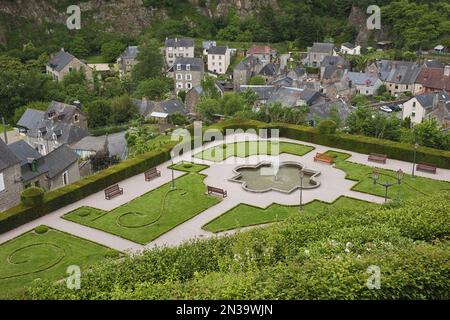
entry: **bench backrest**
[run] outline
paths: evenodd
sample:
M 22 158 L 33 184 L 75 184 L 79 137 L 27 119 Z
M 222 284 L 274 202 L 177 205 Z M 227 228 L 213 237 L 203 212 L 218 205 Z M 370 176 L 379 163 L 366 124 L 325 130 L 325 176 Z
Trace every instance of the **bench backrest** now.
M 318 153 L 317 152 L 316 157 L 325 159 L 329 160 L 331 160 L 334 159 L 330 156 L 323 153 Z
M 208 190 L 211 191 L 222 193 L 224 192 L 224 190 L 219 188 L 208 186 Z
M 109 187 L 105 189 L 105 191 L 106 193 L 115 191 L 119 190 L 119 185 L 117 184 L 114 185 Z
M 375 153 L 371 153 L 370 155 L 376 157 L 383 158 L 387 158 L 387 155 Z
M 150 174 L 157 173 L 157 169 L 156 168 L 152 168 L 150 169 L 145 172 L 146 174 Z
M 437 167 L 433 165 L 428 163 L 422 163 L 424 162 L 420 163 L 417 165 L 425 167 L 435 168 Z

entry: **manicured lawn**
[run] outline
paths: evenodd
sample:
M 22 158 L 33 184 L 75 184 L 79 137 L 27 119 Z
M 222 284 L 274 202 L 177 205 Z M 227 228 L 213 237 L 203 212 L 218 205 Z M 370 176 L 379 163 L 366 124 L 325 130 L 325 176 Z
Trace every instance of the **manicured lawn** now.
M 173 165 L 169 166 L 170 170 L 172 168 L 175 170 L 186 172 L 193 172 L 197 173 L 204 170 L 208 168 L 209 166 L 201 164 L 197 164 L 189 162 L 182 161 Z
M 34 280 L 39 278 L 52 280 L 56 281 L 67 277 L 67 267 L 71 265 L 78 265 L 82 270 L 88 266 L 101 260 L 108 254 L 114 253 L 113 250 L 100 245 L 56 230 L 49 229 L 46 234 L 38 234 L 33 231 L 24 234 L 6 243 L 0 245 L 0 298 L 7 298 L 13 295 L 20 295 L 20 292 L 27 286 L 31 285 Z
M 449 182 L 420 177 L 413 177 L 409 174 L 405 173 L 401 184 L 390 187 L 388 191 L 388 197 L 391 198 L 405 200 L 420 197 L 428 196 L 443 190 L 450 190 L 450 184 Z M 347 155 L 343 153 L 333 152 L 331 153 L 337 155 L 336 160 L 336 168 L 340 169 L 346 172 L 346 178 L 352 180 L 360 182 L 352 188 L 356 191 L 362 192 L 384 197 L 385 189 L 383 186 L 373 184 L 373 181 L 371 177 L 374 170 L 373 168 L 365 165 L 353 163 L 345 160 Z M 397 181 L 395 171 L 379 169 L 377 170 L 380 174 L 379 182 L 381 183 L 386 182 L 393 183 Z M 330 150 L 327 154 L 331 152 Z
M 211 232 L 218 232 L 255 225 L 265 224 L 284 220 L 290 216 L 301 214 L 298 206 L 285 206 L 277 204 L 274 204 L 265 209 L 263 209 L 244 204 L 240 204 L 207 224 L 202 228 Z M 376 204 L 369 203 L 364 201 L 343 196 L 339 198 L 333 203 L 327 203 L 316 200 L 305 205 L 303 209 L 305 213 L 311 213 L 320 212 L 329 208 L 348 208 L 376 206 Z
M 255 141 L 247 141 L 243 142 L 240 142 L 221 145 L 205 150 L 201 153 L 194 156 L 204 160 L 219 162 L 233 156 L 241 157 L 243 158 L 254 155 L 275 155 L 283 153 L 288 153 L 293 155 L 302 156 L 313 150 L 314 147 L 285 142 L 281 142 L 278 144 L 264 141 L 260 144 Z M 279 146 L 279 153 L 274 149 Z
M 81 208 L 65 215 L 65 219 L 111 233 L 141 244 L 145 244 L 155 239 L 161 235 L 214 205 L 220 202 L 220 198 L 206 195 L 206 187 L 203 182 L 205 176 L 197 173 L 189 173 L 175 180 L 176 189 L 171 189 L 171 182 L 168 183 L 132 201 L 109 212 L 91 208 Z

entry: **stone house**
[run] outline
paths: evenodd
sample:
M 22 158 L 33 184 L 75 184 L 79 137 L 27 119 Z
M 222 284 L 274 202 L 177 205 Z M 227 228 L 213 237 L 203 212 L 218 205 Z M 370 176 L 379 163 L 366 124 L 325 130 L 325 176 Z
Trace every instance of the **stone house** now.
M 181 100 L 177 99 L 172 99 L 161 101 L 150 101 L 145 97 L 142 99 L 132 99 L 133 103 L 137 108 L 140 115 L 147 119 L 151 119 L 159 123 L 163 124 L 167 124 L 170 116 L 176 113 L 179 113 L 185 115 L 188 113 L 184 105 Z
M 93 80 L 93 71 L 85 62 L 78 59 L 69 53 L 64 51 L 62 48 L 60 51 L 52 55 L 49 60 L 46 66 L 46 73 L 51 76 L 55 80 L 62 81 L 66 75 L 73 71 L 77 71 L 84 70 L 86 78 L 89 82 Z
M 332 43 L 314 43 L 312 47 L 308 47 L 307 50 L 308 51 L 307 56 L 304 62 L 305 62 L 306 65 L 314 67 L 319 67 L 324 59 L 328 56 L 336 56 L 337 54 L 334 48 L 334 44 Z
M 80 175 L 78 163 L 79 156 L 65 144 L 61 146 L 44 156 L 40 154 L 27 143 L 22 140 L 11 144 L 7 147 L 21 160 L 21 180 L 24 189 L 33 186 L 42 187 L 46 192 L 80 180 Z
M 425 119 L 434 119 L 443 126 L 448 126 L 450 118 L 450 95 L 444 91 L 441 92 L 425 93 L 418 95 L 403 103 L 403 112 L 402 116 L 404 120 L 407 116 L 411 119 L 411 123 L 415 124 L 420 123 Z
M 253 45 L 247 52 L 247 57 L 248 57 L 252 56 L 257 58 L 265 64 L 267 64 L 271 62 L 276 56 L 276 51 L 271 49 L 271 47 L 266 45 L 261 46 L 257 45 Z
M 195 43 L 193 39 L 185 38 L 176 38 L 172 39 L 165 39 L 165 58 L 167 66 L 172 67 L 177 59 L 178 58 L 194 58 L 195 47 Z
M 450 65 L 448 65 L 443 68 L 423 68 L 419 74 L 416 80 L 415 85 L 415 94 L 426 93 L 438 91 L 444 91 L 450 94 Z
M 404 61 L 378 60 L 368 65 L 365 72 L 379 78 L 380 78 L 389 93 L 394 96 L 398 96 L 403 93 L 409 92 L 414 94 L 416 80 L 422 68 L 417 63 Z
M 239 92 L 241 93 L 251 89 L 254 93 L 255 92 L 257 97 L 255 102 L 254 107 L 257 110 L 262 106 L 266 104 L 276 91 L 279 88 L 273 85 L 241 85 L 238 91 Z
M 181 91 L 188 91 L 194 87 L 200 85 L 203 78 L 204 72 L 204 64 L 202 59 L 198 58 L 177 58 L 174 64 L 168 71 L 169 76 L 173 77 L 174 81 L 174 85 L 176 94 L 177 94 Z
M 20 203 L 20 194 L 23 189 L 23 186 L 21 182 L 21 170 L 20 172 L 21 163 L 20 159 L 12 152 L 4 142 L 0 138 L 0 155 L 1 153 L 0 162 L 0 212 L 8 209 Z
M 227 71 L 230 64 L 231 58 L 231 53 L 229 48 L 225 46 L 213 46 L 208 49 L 207 61 L 208 71 L 212 72 L 216 74 L 225 74 Z
M 260 76 L 264 77 L 266 83 L 271 83 L 278 79 L 281 74 L 280 64 L 269 63 L 263 67 L 259 73 Z
M 350 68 L 350 63 L 342 57 L 338 56 L 326 56 L 322 61 L 320 65 L 320 75 L 321 83 L 327 84 L 339 81 L 342 79 L 344 72 Z
M 19 130 L 27 135 L 27 142 L 41 154 L 45 155 L 62 145 L 66 144 L 70 146 L 77 142 L 88 135 L 87 117 L 82 112 L 79 107 L 58 102 L 52 101 L 45 112 L 27 109 L 17 124 Z
M 267 63 L 265 63 L 257 57 L 253 56 L 248 56 L 241 61 L 233 70 L 233 82 L 234 90 L 238 90 L 241 85 L 247 85 L 250 79 L 254 76 L 258 74 Z
M 121 78 L 125 76 L 126 75 L 130 74 L 135 65 L 138 63 L 137 57 L 139 53 L 139 50 L 138 46 L 128 46 L 124 52 L 119 56 L 117 60 L 117 64 L 119 72 L 119 74 Z
M 346 72 L 342 79 L 343 84 L 351 90 L 355 94 L 359 94 L 367 96 L 371 96 L 376 95 L 377 91 L 383 84 L 381 80 L 377 77 L 366 73 L 350 72 Z

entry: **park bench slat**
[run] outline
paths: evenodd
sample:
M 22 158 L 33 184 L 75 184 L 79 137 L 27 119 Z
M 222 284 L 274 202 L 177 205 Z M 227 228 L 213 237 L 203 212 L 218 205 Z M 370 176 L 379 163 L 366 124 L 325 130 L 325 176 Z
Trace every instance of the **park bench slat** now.
M 161 175 L 160 171 L 155 168 L 152 168 L 148 170 L 144 173 L 145 179 L 147 181 L 149 181 L 157 177 L 161 176 Z
M 314 156 L 314 161 L 319 161 L 331 164 L 334 162 L 334 159 L 330 156 L 323 153 L 316 153 L 315 158 Z
M 109 187 L 104 190 L 105 195 L 105 199 L 108 200 L 109 200 L 113 197 L 123 194 L 123 189 L 118 186 L 120 185 L 116 184 Z
M 207 186 L 208 194 L 210 194 L 214 193 L 222 195 L 225 198 L 227 195 L 227 191 L 223 189 L 215 187 L 209 186 Z

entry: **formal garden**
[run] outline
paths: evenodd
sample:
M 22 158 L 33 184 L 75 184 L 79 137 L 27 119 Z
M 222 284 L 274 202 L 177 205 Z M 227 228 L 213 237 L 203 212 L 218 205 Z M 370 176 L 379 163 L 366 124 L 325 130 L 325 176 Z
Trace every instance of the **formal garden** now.
M 0 298 L 7 298 L 11 296 L 20 295 L 25 286 L 30 286 L 35 279 L 46 279 L 52 281 L 64 279 L 67 275 L 66 271 L 68 266 L 77 265 L 82 269 L 106 258 L 114 258 L 118 256 L 118 252 L 95 243 L 43 226 L 39 226 L 33 230 L 5 243 L 0 246 Z

